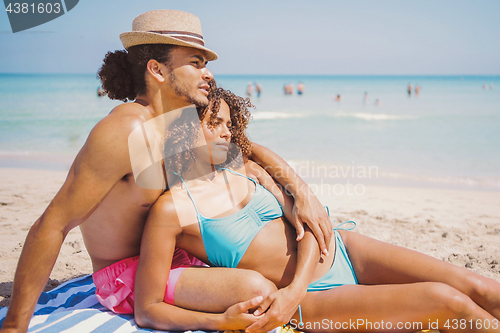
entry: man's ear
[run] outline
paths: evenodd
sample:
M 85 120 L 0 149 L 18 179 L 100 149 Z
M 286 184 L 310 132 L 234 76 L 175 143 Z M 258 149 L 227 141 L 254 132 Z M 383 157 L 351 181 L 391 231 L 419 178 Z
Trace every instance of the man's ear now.
M 166 78 L 166 70 L 165 65 L 161 64 L 156 60 L 152 59 L 150 59 L 147 64 L 146 67 L 148 73 L 156 80 L 160 83 L 164 82 Z

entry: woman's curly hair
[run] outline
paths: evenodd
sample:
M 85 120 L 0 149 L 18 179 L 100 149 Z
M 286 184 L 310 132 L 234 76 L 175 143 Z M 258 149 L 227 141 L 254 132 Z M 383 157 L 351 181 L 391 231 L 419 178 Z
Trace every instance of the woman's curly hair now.
M 241 151 L 242 155 L 246 158 L 251 154 L 251 143 L 246 135 L 246 131 L 251 115 L 250 111 L 247 109 L 253 107 L 249 99 L 245 99 L 234 94 L 230 91 L 216 86 L 215 80 L 210 81 L 209 100 L 209 105 L 203 108 L 199 107 L 197 108 L 200 120 L 204 119 L 208 111 L 211 111 L 210 117 L 208 123 L 209 127 L 213 125 L 217 119 L 217 115 L 220 109 L 221 101 L 224 100 L 229 107 L 230 112 L 231 126 L 230 130 L 231 134 L 231 142 L 238 146 Z M 230 155 L 227 160 L 231 160 Z
M 195 152 L 189 147 L 193 147 L 198 134 L 199 123 L 204 120 L 208 112 L 211 112 L 207 124 L 209 127 L 215 124 L 222 100 L 226 102 L 229 107 L 230 113 L 231 125 L 229 129 L 231 133 L 231 143 L 227 158 L 225 162 L 219 165 L 221 167 L 230 167 L 234 168 L 237 164 L 245 161 L 251 152 L 251 143 L 246 134 L 246 129 L 251 118 L 251 114 L 248 108 L 253 107 L 249 99 L 245 99 L 234 94 L 230 91 L 216 86 L 215 80 L 210 81 L 209 97 L 208 95 L 209 103 L 207 107 L 197 107 L 198 119 L 189 119 L 189 115 L 181 116 L 173 125 L 169 131 L 169 136 L 165 143 L 165 168 L 171 177 L 173 172 L 180 174 L 188 170 L 196 161 Z M 237 158 L 241 153 L 243 161 Z

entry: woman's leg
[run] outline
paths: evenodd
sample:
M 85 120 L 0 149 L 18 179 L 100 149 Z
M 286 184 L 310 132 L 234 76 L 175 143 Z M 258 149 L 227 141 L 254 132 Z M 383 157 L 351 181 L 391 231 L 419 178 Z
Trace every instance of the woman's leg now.
M 273 283 L 265 278 L 258 272 L 244 269 L 230 268 L 191 267 L 184 270 L 180 276 L 176 285 L 175 290 L 174 305 L 184 308 L 197 311 L 219 313 L 226 311 L 229 307 L 237 303 L 250 300 L 252 297 L 261 296 L 266 297 L 277 289 Z
M 413 332 L 423 329 L 438 329 L 442 332 L 500 332 L 500 324 L 498 320 L 481 308 L 467 296 L 454 288 L 442 283 L 429 282 L 370 286 L 358 285 L 347 285 L 324 291 L 308 293 L 301 306 L 302 314 L 303 329 L 312 332 L 385 332 L 390 331 L 407 332 Z M 298 327 L 299 316 L 295 315 L 291 323 L 292 327 Z M 490 329 L 485 330 L 485 323 Z
M 476 274 L 465 268 L 448 263 L 415 251 L 386 243 L 352 232 L 340 231 L 357 277 L 360 284 L 372 285 L 412 283 L 419 282 L 438 282 L 446 284 L 466 295 L 496 318 L 500 320 L 500 284 L 494 280 Z

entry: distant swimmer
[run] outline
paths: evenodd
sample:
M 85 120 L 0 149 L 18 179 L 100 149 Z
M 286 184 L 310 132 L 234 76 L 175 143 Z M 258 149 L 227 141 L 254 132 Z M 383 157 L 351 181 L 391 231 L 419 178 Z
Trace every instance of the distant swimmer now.
M 492 82 L 490 85 L 490 89 L 493 90 L 494 89 L 494 85 Z
M 375 101 L 375 105 L 378 106 L 380 105 L 380 100 L 377 98 Z
M 257 94 L 257 97 L 261 97 L 260 96 L 262 90 L 262 86 L 258 83 L 256 82 L 254 83 Z
M 338 95 L 333 99 L 336 101 L 340 101 L 341 99 L 341 95 L 340 94 L 336 94 Z
M 366 103 L 368 99 L 368 93 L 369 92 L 365 91 L 363 99 L 363 102 Z
M 105 90 L 101 87 L 100 86 L 97 90 L 97 96 L 101 97 L 106 95 L 106 94 Z
M 293 93 L 293 91 L 294 87 L 292 83 L 289 83 L 284 85 L 284 91 L 285 95 L 292 95 Z
M 415 86 L 415 95 L 418 96 L 421 88 L 420 87 L 418 84 Z
M 247 86 L 247 90 L 246 93 L 248 98 L 252 97 L 251 96 L 251 94 L 253 90 L 253 86 L 251 82 L 248 82 Z
M 487 84 L 484 84 L 483 86 L 483 90 L 487 90 Z
M 409 97 L 410 95 L 411 97 L 412 87 L 411 82 L 410 84 L 409 82 L 407 89 Z
M 297 86 L 297 93 L 298 95 L 302 95 L 304 93 L 305 89 L 305 85 L 301 82 L 299 82 Z

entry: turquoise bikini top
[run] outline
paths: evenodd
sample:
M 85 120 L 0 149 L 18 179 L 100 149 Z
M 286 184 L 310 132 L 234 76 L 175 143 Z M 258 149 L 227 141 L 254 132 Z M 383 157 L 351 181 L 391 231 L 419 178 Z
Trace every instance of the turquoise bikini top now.
M 207 218 L 200 214 L 188 188 L 182 177 L 180 177 L 195 208 L 205 249 L 208 259 L 212 265 L 220 267 L 226 267 L 233 268 L 237 267 L 241 259 L 247 250 L 251 242 L 263 227 L 269 222 L 284 215 L 282 209 L 278 201 L 274 195 L 253 179 L 231 170 L 224 168 L 220 168 L 249 179 L 255 184 L 255 190 L 252 197 L 246 206 L 236 213 L 226 217 L 218 218 Z

